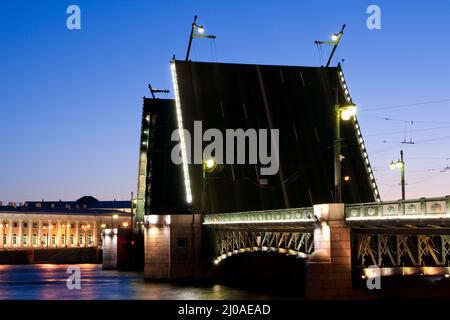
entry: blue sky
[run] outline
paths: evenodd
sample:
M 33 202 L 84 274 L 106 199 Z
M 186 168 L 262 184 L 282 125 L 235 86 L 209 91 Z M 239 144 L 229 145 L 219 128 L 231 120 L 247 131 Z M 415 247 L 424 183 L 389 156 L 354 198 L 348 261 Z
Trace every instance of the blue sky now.
M 73 199 L 89 194 L 102 199 L 127 199 L 136 188 L 142 96 L 149 96 L 147 84 L 172 89 L 168 61 L 174 55 L 184 58 L 190 25 L 195 14 L 199 15 L 199 22 L 207 27 L 207 32 L 217 35 L 215 42 L 204 40 L 194 42 L 191 56 L 192 60 L 316 66 L 325 63 L 329 48 L 323 47 L 322 60 L 313 40 L 326 40 L 345 23 L 347 27 L 334 61 L 345 59 L 343 67 L 352 97 L 359 107 L 359 119 L 383 200 L 400 198 L 399 173 L 388 170 L 389 161 L 398 159 L 399 149 L 404 148 L 406 164 L 407 198 L 450 194 L 450 171 L 440 172 L 450 161 L 450 121 L 450 85 L 449 38 L 450 4 L 445 0 L 428 2 L 410 1 L 204 1 L 177 2 L 138 0 L 130 1 L 44 0 L 32 2 L 19 0 L 0 0 L 0 201 L 8 201 Z M 66 29 L 66 9 L 72 3 L 81 7 L 82 30 Z M 371 3 L 381 7 L 382 30 L 370 30 L 366 28 L 367 8 Z M 399 144 L 403 138 L 417 142 L 411 145 Z M 381 108 L 408 104 L 400 108 Z M 411 105 L 431 101 L 442 102 Z

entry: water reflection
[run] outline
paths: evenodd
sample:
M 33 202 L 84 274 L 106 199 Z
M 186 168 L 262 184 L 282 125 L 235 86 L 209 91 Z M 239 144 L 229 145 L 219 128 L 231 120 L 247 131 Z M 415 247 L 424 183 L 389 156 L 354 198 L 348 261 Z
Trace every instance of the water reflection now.
M 42 265 L 30 265 L 0 266 L 0 300 L 16 299 L 35 300 L 53 300 L 76 299 L 90 300 L 99 299 L 107 300 L 122 299 L 143 299 L 150 300 L 167 299 L 171 300 L 192 299 L 272 299 L 284 298 L 268 294 L 233 288 L 222 285 L 201 286 L 181 285 L 166 283 L 152 283 L 144 282 L 142 273 L 132 272 L 120 272 L 113 270 L 102 270 L 101 265 L 89 264 L 79 264 L 81 271 L 81 290 L 68 290 L 66 282 L 70 274 L 66 273 L 68 265 L 40 264 Z

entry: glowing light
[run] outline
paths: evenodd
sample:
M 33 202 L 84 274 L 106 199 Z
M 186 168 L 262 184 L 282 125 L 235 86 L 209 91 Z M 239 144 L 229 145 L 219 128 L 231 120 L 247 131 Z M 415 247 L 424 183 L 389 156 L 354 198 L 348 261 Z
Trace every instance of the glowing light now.
M 190 182 L 188 169 L 188 165 L 185 140 L 183 127 L 181 107 L 176 72 L 175 62 L 172 62 L 171 65 L 172 77 L 174 89 L 176 108 L 177 120 L 179 132 L 181 148 L 181 151 L 183 166 L 184 179 L 186 195 L 186 201 L 191 204 L 192 198 Z
M 118 219 L 119 218 L 118 214 L 113 214 L 115 215 L 112 215 L 113 220 L 114 219 Z
M 211 225 L 218 224 L 216 225 L 235 224 L 262 224 L 273 223 L 294 222 L 305 222 L 305 223 L 314 221 L 314 219 L 310 218 L 312 219 L 289 219 L 281 220 L 283 219 L 265 220 L 253 220 L 233 221 L 206 221 L 202 223 L 205 225 Z
M 158 233 L 158 228 L 156 227 L 151 227 L 150 230 L 150 234 L 154 236 L 155 235 Z
M 147 219 L 147 220 L 149 223 L 150 224 L 156 224 L 158 221 L 158 215 L 149 215 Z
M 402 168 L 403 167 L 403 163 L 400 161 L 396 163 L 396 168 Z
M 197 31 L 202 34 L 202 32 L 203 34 L 205 30 L 203 26 L 198 26 Z
M 106 228 L 106 224 L 101 224 L 101 226 L 99 226 L 103 229 Z
M 356 115 L 356 106 L 352 104 L 349 105 L 344 107 L 343 106 L 340 110 L 341 112 L 341 116 L 342 120 L 348 120 Z
M 350 177 L 349 176 L 345 176 L 344 179 L 344 181 L 348 182 L 349 180 L 350 182 Z
M 205 165 L 207 169 L 212 169 L 216 164 L 215 160 L 213 159 L 207 159 L 209 160 L 205 160 Z
M 396 164 L 393 162 L 391 162 L 391 164 L 389 166 L 391 170 L 394 170 L 396 168 Z
M 415 219 L 430 220 L 444 218 L 450 218 L 450 216 L 445 214 L 434 214 L 429 216 L 425 215 L 419 215 L 397 216 L 385 216 L 379 217 L 381 216 L 373 217 L 351 217 L 345 219 L 349 221 L 371 220 L 417 220 Z
M 128 227 L 128 222 L 123 222 L 122 225 L 124 227 Z

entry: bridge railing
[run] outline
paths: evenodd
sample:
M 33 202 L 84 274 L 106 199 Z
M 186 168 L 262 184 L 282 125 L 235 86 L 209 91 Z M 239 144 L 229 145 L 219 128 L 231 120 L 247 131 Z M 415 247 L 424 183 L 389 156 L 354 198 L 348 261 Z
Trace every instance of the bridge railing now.
M 404 200 L 380 202 L 366 203 L 346 205 L 345 213 L 346 215 L 346 220 L 372 220 L 405 219 L 414 219 L 418 218 L 422 219 L 445 218 L 450 218 L 450 196 L 444 196 L 446 197 L 426 198 Z
M 314 211 L 312 207 L 305 208 L 298 208 L 274 210 L 254 211 L 230 213 L 203 215 L 203 224 L 207 225 L 234 224 L 243 224 L 247 223 L 252 224 L 264 223 L 268 224 L 273 223 L 305 223 L 314 221 Z

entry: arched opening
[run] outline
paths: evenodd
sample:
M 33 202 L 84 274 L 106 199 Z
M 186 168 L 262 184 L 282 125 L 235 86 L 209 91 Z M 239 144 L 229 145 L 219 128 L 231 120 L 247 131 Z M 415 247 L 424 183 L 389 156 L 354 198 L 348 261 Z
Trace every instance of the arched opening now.
M 256 251 L 254 252 L 245 252 L 233 255 L 223 259 L 215 265 L 217 281 L 222 284 L 239 288 L 253 290 L 270 294 L 276 294 L 288 298 L 304 298 L 304 289 L 306 266 L 306 259 L 301 257 L 277 252 L 266 252 Z

